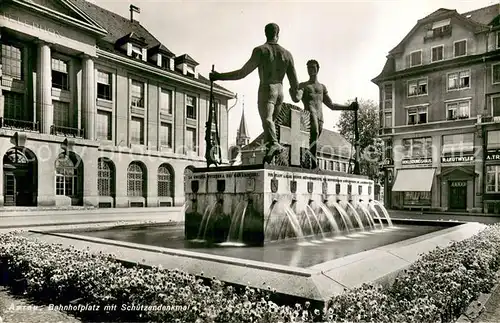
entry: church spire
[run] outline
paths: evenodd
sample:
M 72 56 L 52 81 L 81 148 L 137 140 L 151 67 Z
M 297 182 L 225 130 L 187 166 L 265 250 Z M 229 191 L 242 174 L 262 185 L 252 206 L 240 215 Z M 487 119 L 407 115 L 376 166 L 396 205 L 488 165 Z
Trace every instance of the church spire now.
M 244 107 L 244 99 L 243 97 L 242 107 L 243 105 L 241 119 L 239 127 L 237 131 L 236 144 L 241 147 L 248 145 L 250 140 L 250 137 L 248 133 L 248 129 L 245 118 Z

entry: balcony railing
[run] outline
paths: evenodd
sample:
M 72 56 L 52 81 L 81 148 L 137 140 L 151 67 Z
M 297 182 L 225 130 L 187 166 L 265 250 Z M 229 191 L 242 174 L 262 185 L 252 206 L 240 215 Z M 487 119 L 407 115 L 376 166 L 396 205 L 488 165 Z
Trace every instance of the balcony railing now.
M 22 120 L 13 119 L 0 117 L 0 128 L 6 128 L 18 130 L 27 131 L 39 132 L 40 127 L 39 126 L 39 122 L 37 122 Z
M 50 134 L 53 135 L 63 136 L 68 137 L 72 137 L 83 138 L 84 136 L 84 129 L 60 126 L 52 125 L 50 130 Z
M 426 42 L 434 40 L 434 39 L 447 37 L 452 35 L 452 29 L 450 25 L 428 31 L 427 35 L 424 36 L 424 42 Z

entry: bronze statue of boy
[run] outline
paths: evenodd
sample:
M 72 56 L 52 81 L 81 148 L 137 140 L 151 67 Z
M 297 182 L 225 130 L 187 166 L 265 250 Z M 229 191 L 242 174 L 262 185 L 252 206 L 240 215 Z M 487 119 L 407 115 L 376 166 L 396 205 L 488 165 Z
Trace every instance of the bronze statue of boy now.
M 273 157 L 281 153 L 284 148 L 278 142 L 275 125 L 275 121 L 280 111 L 283 100 L 283 86 L 282 84 L 285 74 L 287 77 L 291 86 L 290 93 L 296 94 L 298 86 L 298 82 L 295 68 L 293 58 L 290 52 L 277 43 L 279 36 L 279 26 L 273 22 L 265 26 L 265 33 L 267 40 L 264 44 L 254 48 L 251 57 L 241 69 L 225 73 L 212 72 L 210 75 L 210 81 L 227 80 L 238 80 L 244 78 L 257 68 L 259 72 L 260 83 L 258 91 L 258 108 L 261 119 L 264 132 L 264 139 L 266 146 L 266 154 L 264 158 L 264 163 L 268 163 L 272 161 Z
M 292 96 L 292 100 L 297 103 L 302 100 L 305 110 L 310 112 L 310 128 L 309 149 L 312 156 L 311 167 L 314 169 L 318 167 L 317 162 L 317 152 L 318 140 L 322 132 L 324 122 L 322 108 L 322 104 L 335 111 L 342 110 L 354 110 L 358 109 L 358 104 L 354 102 L 347 106 L 334 103 L 332 101 L 325 86 L 319 82 L 317 77 L 319 69 L 319 63 L 315 60 L 310 60 L 306 63 L 309 76 L 309 80 L 298 85 L 298 90 L 290 89 L 290 95 Z

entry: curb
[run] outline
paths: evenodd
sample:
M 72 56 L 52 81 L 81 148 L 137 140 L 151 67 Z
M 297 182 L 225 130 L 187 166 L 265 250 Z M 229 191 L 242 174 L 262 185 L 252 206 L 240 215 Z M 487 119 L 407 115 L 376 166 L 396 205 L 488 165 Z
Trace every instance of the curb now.
M 477 300 L 472 302 L 468 307 L 465 312 L 461 315 L 455 323 L 470 323 L 475 321 L 483 312 L 492 295 L 500 288 L 500 269 L 496 274 L 496 284 L 492 288 L 490 292 L 486 294 L 482 293 L 479 296 Z

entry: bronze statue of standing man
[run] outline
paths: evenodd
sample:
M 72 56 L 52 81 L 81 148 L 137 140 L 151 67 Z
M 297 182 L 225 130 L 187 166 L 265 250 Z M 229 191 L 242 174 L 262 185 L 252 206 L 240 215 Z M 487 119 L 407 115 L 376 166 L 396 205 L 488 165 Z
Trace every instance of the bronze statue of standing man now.
M 264 163 L 268 163 L 272 161 L 273 157 L 281 153 L 284 149 L 278 142 L 275 125 L 275 121 L 280 111 L 283 100 L 283 79 L 286 74 L 290 84 L 290 93 L 296 93 L 298 86 L 298 82 L 295 68 L 293 58 L 290 52 L 278 44 L 279 32 L 279 26 L 273 22 L 265 26 L 266 43 L 255 48 L 252 53 L 251 57 L 245 65 L 240 69 L 235 71 L 224 73 L 212 72 L 210 75 L 210 81 L 227 80 L 237 80 L 242 79 L 258 68 L 260 80 L 258 92 L 258 106 L 259 114 L 261 118 L 264 132 L 264 138 L 267 150 L 264 159 Z
M 318 140 L 322 132 L 324 122 L 322 105 L 324 104 L 333 111 L 346 110 L 357 110 L 358 106 L 357 102 L 353 102 L 349 105 L 342 105 L 334 103 L 333 102 L 328 94 L 326 86 L 318 81 L 319 63 L 315 60 L 310 60 L 306 63 L 309 76 L 309 80 L 299 84 L 298 90 L 295 92 L 291 89 L 292 100 L 297 103 L 302 100 L 305 110 L 310 112 L 310 126 L 309 149 L 312 156 L 311 167 L 314 169 L 318 167 L 317 162 L 317 152 Z

